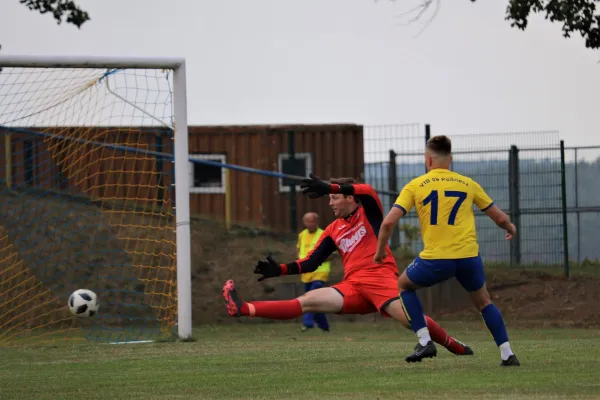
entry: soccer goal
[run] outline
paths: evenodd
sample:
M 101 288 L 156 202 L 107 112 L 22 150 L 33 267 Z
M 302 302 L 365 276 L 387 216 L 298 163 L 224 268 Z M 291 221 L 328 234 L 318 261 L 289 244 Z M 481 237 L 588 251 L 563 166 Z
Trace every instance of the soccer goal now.
M 191 305 L 188 142 L 185 63 L 183 59 L 4 56 L 0 60 L 0 346 L 75 339 L 122 343 L 191 336 Z M 86 289 L 97 294 L 99 309 L 91 318 L 78 318 L 68 309 L 69 295 L 79 289 Z

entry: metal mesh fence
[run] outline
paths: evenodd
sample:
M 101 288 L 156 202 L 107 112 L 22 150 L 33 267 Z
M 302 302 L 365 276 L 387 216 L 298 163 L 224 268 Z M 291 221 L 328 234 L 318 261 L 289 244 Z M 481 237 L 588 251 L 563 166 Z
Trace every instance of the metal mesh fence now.
M 566 181 L 569 251 L 571 261 L 580 265 L 600 260 L 600 248 L 598 244 L 597 236 L 600 231 L 600 179 L 600 146 L 589 146 L 591 147 L 568 148 L 565 151 L 566 165 L 565 163 Z
M 564 235 L 562 201 L 561 160 L 560 149 L 536 149 L 532 150 L 519 150 L 519 199 L 517 211 L 520 224 L 519 234 L 520 252 L 519 262 L 526 264 L 532 264 L 536 263 L 561 265 L 564 258 Z
M 532 264 L 561 265 L 564 260 L 564 232 L 562 198 L 562 179 L 560 141 L 558 131 L 464 135 L 453 135 L 453 170 L 476 180 L 487 192 L 499 207 L 506 211 L 518 227 L 519 234 L 516 240 L 506 241 L 503 234 L 487 216 L 476 210 L 476 221 L 481 254 L 489 261 L 516 264 Z M 429 126 L 413 124 L 391 127 L 372 126 L 365 128 L 365 149 L 370 148 L 379 158 L 365 156 L 365 180 L 376 187 L 397 192 L 414 177 L 424 173 L 423 153 L 427 137 L 434 135 Z M 402 246 L 416 255 L 423 248 L 419 235 L 414 234 L 420 227 L 414 212 L 403 218 L 399 236 L 392 238 L 392 247 Z M 383 202 L 387 210 L 391 205 L 393 200 L 391 196 Z M 376 138 L 373 145 L 368 143 Z M 384 159 L 386 154 L 389 160 Z
M 364 180 L 377 189 L 388 191 L 393 194 L 381 196 L 384 210 L 389 210 L 395 201 L 398 194 L 402 187 L 415 177 L 425 172 L 423 154 L 425 147 L 427 131 L 430 127 L 420 124 L 407 124 L 403 125 L 386 125 L 368 126 L 364 128 L 364 147 L 365 151 L 364 168 Z M 415 214 L 411 212 L 402 222 L 403 229 L 395 230 L 391 240 L 393 246 L 398 247 L 401 243 L 409 252 L 414 252 L 422 244 L 417 240 L 418 220 Z

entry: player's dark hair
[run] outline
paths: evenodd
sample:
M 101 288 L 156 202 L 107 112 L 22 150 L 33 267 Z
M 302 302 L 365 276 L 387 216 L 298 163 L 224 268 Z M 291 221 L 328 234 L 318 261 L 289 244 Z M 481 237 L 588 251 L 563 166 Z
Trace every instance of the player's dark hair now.
M 452 151 L 452 147 L 450 138 L 444 135 L 439 135 L 430 138 L 427 142 L 427 149 L 438 155 L 442 156 L 446 156 L 450 155 Z
M 328 183 L 342 185 L 352 184 L 356 183 L 356 180 L 353 178 L 347 177 L 343 177 L 341 178 L 331 178 Z

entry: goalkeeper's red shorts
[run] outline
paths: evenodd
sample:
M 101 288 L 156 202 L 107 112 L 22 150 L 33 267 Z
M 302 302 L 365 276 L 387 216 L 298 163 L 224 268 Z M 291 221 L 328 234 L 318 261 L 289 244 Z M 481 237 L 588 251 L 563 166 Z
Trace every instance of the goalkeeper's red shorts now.
M 389 316 L 382 309 L 393 301 L 399 299 L 398 278 L 397 274 L 393 272 L 384 270 L 381 273 L 373 274 L 371 270 L 368 274 L 356 274 L 348 279 L 331 286 L 343 296 L 344 299 L 342 311 L 338 314 L 367 314 L 379 311 L 383 316 Z

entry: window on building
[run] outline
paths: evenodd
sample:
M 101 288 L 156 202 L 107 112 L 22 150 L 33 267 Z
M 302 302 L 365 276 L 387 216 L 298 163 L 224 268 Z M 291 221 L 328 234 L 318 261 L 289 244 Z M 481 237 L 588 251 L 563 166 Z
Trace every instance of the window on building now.
M 213 165 L 209 165 L 190 161 L 190 193 L 225 193 L 225 168 Z M 226 154 L 216 154 L 190 154 L 190 160 L 206 160 L 221 163 L 226 163 Z
M 285 153 L 280 153 L 278 156 L 279 171 L 284 174 L 286 174 L 307 177 L 312 171 L 312 158 L 311 153 L 294 153 L 294 160 L 290 159 L 289 154 Z M 300 191 L 299 182 L 285 179 L 279 179 L 279 192 L 289 192 L 291 184 L 296 183 L 296 191 Z

